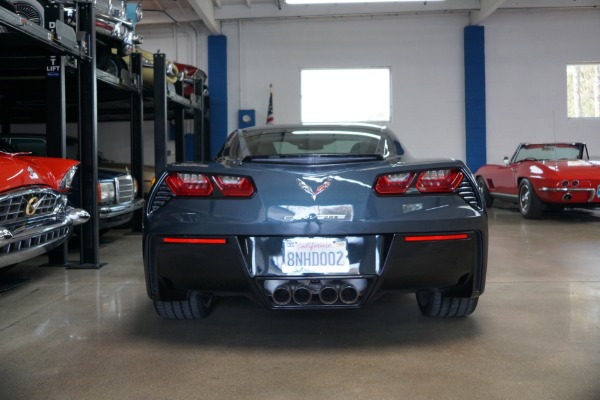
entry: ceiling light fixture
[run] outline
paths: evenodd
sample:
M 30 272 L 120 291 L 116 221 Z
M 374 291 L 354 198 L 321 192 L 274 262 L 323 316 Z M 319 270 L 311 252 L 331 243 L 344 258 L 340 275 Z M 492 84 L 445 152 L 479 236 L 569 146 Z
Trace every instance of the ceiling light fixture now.
M 424 1 L 422 0 L 285 0 L 286 4 L 295 5 L 325 4 L 340 4 L 373 3 L 380 3 L 403 2 L 413 2 Z M 441 1 L 445 0 L 428 0 L 424 2 L 426 3 L 430 1 L 436 2 Z

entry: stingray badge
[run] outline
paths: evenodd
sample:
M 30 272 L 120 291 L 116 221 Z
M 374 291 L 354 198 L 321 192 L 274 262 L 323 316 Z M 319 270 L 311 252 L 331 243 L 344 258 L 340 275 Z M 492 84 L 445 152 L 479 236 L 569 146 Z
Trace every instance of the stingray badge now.
M 329 178 L 321 185 L 314 191 L 312 189 L 308 184 L 301 179 L 297 178 L 297 182 L 300 188 L 304 190 L 305 192 L 311 196 L 313 200 L 316 200 L 316 197 L 330 186 L 332 180 Z

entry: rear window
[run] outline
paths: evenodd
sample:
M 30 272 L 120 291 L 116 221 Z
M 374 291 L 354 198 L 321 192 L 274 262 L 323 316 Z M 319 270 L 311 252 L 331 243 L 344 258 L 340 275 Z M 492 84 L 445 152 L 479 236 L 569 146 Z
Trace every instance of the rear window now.
M 240 149 L 244 157 L 283 156 L 320 155 L 383 155 L 384 150 L 387 146 L 384 138 L 377 134 L 368 132 L 321 130 L 288 130 L 280 131 L 259 132 L 240 136 L 239 141 Z

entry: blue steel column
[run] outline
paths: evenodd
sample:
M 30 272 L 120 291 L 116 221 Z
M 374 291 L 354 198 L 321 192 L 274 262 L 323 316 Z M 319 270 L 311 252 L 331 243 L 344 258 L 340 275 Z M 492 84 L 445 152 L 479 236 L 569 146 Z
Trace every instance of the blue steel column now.
M 227 118 L 227 39 L 224 35 L 210 35 L 208 39 L 208 82 L 210 97 L 210 116 L 211 132 L 210 143 L 211 149 L 210 154 L 213 158 L 228 135 Z
M 486 164 L 486 97 L 485 74 L 484 31 L 484 27 L 480 26 L 468 26 L 464 28 L 464 59 L 465 81 L 465 105 L 466 139 L 466 162 L 470 169 L 474 171 L 478 169 L 481 165 Z

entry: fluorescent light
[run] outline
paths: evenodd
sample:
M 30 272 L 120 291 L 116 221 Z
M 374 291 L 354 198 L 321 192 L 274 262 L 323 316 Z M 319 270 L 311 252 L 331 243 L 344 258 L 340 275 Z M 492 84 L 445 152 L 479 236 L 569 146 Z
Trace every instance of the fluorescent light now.
M 379 3 L 402 2 L 411 2 L 424 1 L 422 0 L 285 0 L 286 3 L 291 5 L 302 4 L 300 5 L 317 4 L 339 4 L 362 3 Z M 426 0 L 429 1 L 445 1 L 443 0 Z

